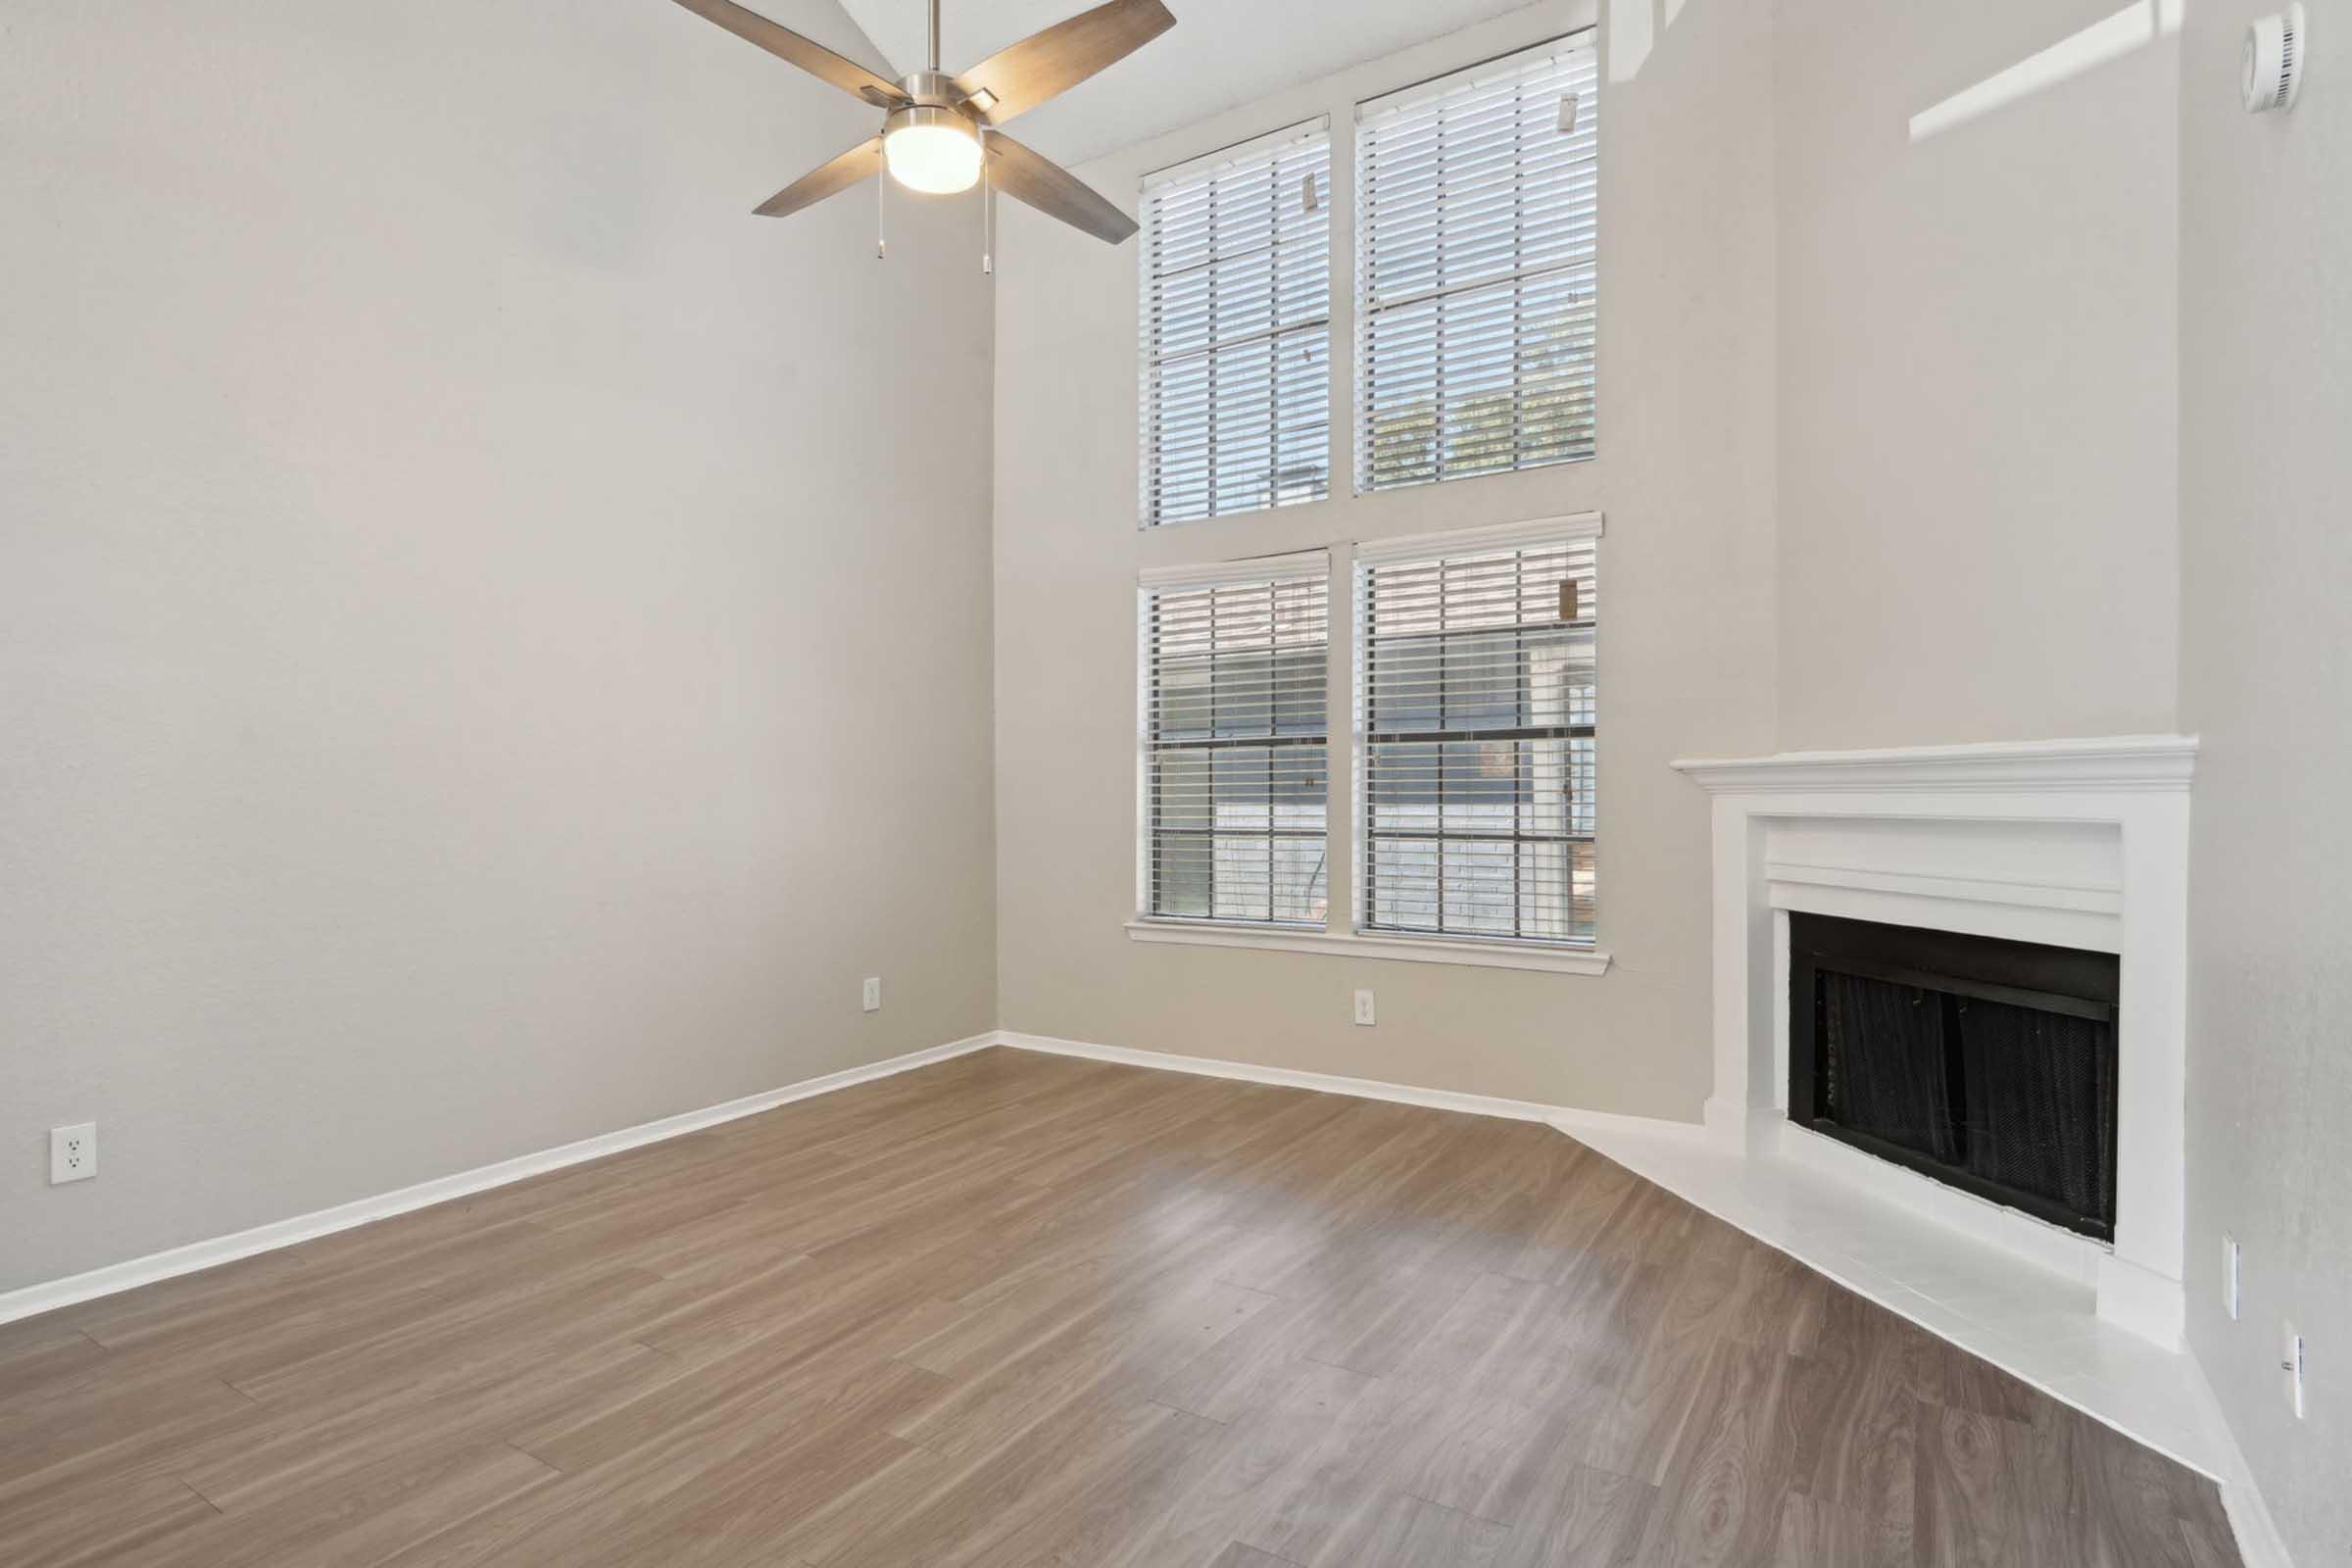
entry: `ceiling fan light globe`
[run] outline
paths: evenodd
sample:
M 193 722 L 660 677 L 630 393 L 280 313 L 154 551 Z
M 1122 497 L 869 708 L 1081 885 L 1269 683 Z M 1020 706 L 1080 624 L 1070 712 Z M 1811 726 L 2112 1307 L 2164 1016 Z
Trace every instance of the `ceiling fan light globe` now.
M 951 115 L 944 119 L 912 119 L 887 129 L 884 139 L 884 154 L 889 172 L 901 185 L 923 194 L 952 194 L 971 189 L 979 179 L 983 155 L 978 139 L 969 127 Z

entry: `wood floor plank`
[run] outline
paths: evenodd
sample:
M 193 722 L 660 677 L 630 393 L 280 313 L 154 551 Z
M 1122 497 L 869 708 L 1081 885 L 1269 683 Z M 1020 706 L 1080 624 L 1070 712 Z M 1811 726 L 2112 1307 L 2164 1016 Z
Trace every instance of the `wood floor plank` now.
M 1897 1545 L 1884 1541 L 1875 1519 L 1802 1494 L 1790 1493 L 1784 1501 L 1771 1568 L 1912 1568 L 1915 1558 L 1908 1536 Z
M 1503 1528 L 1397 1490 L 1375 1493 L 1368 1505 L 1354 1508 L 1321 1550 L 1308 1560 L 1305 1568 L 1419 1568 L 1423 1565 L 1441 1563 L 1468 1568 L 1491 1568 L 1498 1561 L 1508 1535 Z
M 905 1446 L 899 1453 L 861 1479 L 836 1490 L 834 1494 L 776 1539 L 777 1560 L 826 1568 L 851 1547 L 877 1535 L 946 1489 L 959 1469 L 945 1457 L 918 1446 Z
M 1144 1285 L 1109 1295 L 1096 1309 L 1071 1320 L 983 1370 L 975 1370 L 923 1409 L 897 1422 L 892 1429 L 908 1440 L 949 1454 L 987 1448 L 1036 1421 L 1042 1413 L 1078 1402 L 1146 1397 L 1170 1372 L 1272 1303 L 1264 1295 L 1211 1278 Z
M 21 1337 L 17 1347 L 0 1357 L 0 1407 L 61 1386 L 84 1383 L 99 1372 L 101 1364 L 111 1359 L 113 1352 L 84 1332 L 57 1323 L 49 1334 L 37 1341 L 29 1335 Z
M 1416 1501 L 1395 1479 L 1406 1468 L 1417 1439 L 1447 1402 L 1443 1391 L 1383 1378 L 1362 1397 L 1348 1402 L 1305 1455 L 1294 1479 L 1265 1516 L 1237 1539 L 1305 1565 L 1324 1559 L 1339 1543 L 1361 1540 L 1369 1528 L 1368 1515 L 1387 1520 L 1400 1498 Z
M 179 1533 L 221 1518 L 217 1509 L 178 1479 L 168 1474 L 122 1476 L 106 1473 L 84 1479 L 78 1486 L 55 1492 L 35 1505 L 24 1502 L 0 1507 L 0 1561 L 56 1568 L 78 1568 L 99 1563 L 144 1561 L 164 1543 Z
M 1207 1564 L 1205 1568 L 1298 1568 L 1281 1559 L 1239 1543 L 1231 1543 Z
M 1727 1337 L 1717 1342 L 1663 1481 L 1643 1557 L 1661 1568 L 1761 1562 L 1777 1549 L 1784 1500 L 1790 1491 L 1792 1420 L 1787 1388 L 1791 1359 L 1777 1349 Z
M 318 1481 L 264 1505 L 218 1512 L 122 1559 L 145 1568 L 246 1568 L 296 1560 L 322 1568 L 365 1568 L 418 1537 L 556 1480 L 555 1471 L 502 1443 L 470 1447 L 443 1445 L 398 1453 Z
M 667 1383 L 679 1375 L 675 1363 L 643 1346 L 624 1342 L 572 1350 L 560 1347 L 514 1351 L 492 1376 L 443 1373 L 372 1395 L 269 1407 L 263 1420 L 183 1450 L 173 1461 L 174 1472 L 226 1512 L 241 1512 L 360 1471 L 378 1457 L 465 1448 L 505 1441 L 522 1447 L 521 1439 L 542 1428 L 562 1429 L 595 1411 Z
M 124 1481 L 171 1473 L 180 1456 L 207 1442 L 256 1432 L 266 1418 L 261 1406 L 219 1380 L 196 1372 L 170 1379 L 157 1378 L 127 1389 L 109 1390 L 83 1401 L 71 1401 L 32 1411 L 13 1412 L 0 1427 L 0 1546 L 6 1544 L 9 1528 L 36 1526 L 45 1510 L 73 1505 L 60 1500 L 93 1478 L 111 1476 Z
M 1548 1568 L 1571 1563 L 1581 1568 L 1617 1568 L 1637 1562 L 1658 1497 L 1655 1489 L 1636 1480 L 1569 1460 L 1569 1446 L 1555 1446 L 1550 1466 L 1543 1473 L 1531 1504 L 1504 1542 L 1494 1568 Z
M 1747 1564 L 1787 1568 L 2231 1568 L 2238 1560 L 2214 1486 L 1857 1297 L 1544 1126 L 995 1049 L 0 1330 L 0 1562 L 186 1568 L 1532 1568 Z
M 826 1568 L 882 1568 L 974 1562 L 997 1550 L 1017 1533 L 1085 1505 L 1104 1488 L 1160 1481 L 1154 1469 L 1188 1462 L 1206 1449 L 1218 1430 L 1213 1423 L 1145 1399 L 1105 1406 L 1063 1406 L 996 1447 L 950 1466 L 937 1487 L 903 1515 L 828 1557 Z
M 1238 1538 L 1256 1532 L 1302 1478 L 1302 1467 L 1318 1443 L 1353 1403 L 1368 1396 L 1379 1381 L 1359 1373 L 1299 1357 L 1267 1374 L 1272 1391 L 1262 1404 L 1231 1426 L 1191 1487 L 1174 1496 L 1166 1512 L 1102 1558 L 1102 1568 L 1195 1568 L 1229 1550 Z

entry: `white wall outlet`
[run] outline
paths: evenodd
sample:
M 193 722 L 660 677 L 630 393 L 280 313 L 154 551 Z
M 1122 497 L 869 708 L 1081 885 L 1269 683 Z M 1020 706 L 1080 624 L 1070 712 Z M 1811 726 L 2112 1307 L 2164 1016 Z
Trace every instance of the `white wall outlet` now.
M 1353 1023 L 1358 1026 L 1374 1026 L 1376 1022 L 1374 993 L 1368 989 L 1359 989 L 1353 992 Z
M 2284 1391 L 2294 1415 L 2300 1420 L 2305 1414 L 2305 1393 L 2306 1348 L 2304 1339 L 2289 1321 L 2283 1327 L 2283 1349 L 2281 1367 L 2284 1379 Z
M 2222 1279 L 2223 1300 L 2227 1314 L 2232 1320 L 2238 1320 L 2241 1314 L 2242 1289 L 2242 1251 L 2234 1236 L 2225 1233 L 2222 1239 Z
M 98 1173 L 97 1125 L 93 1122 L 54 1128 L 50 1131 L 50 1184 L 56 1185 L 91 1179 Z
M 868 1012 L 879 1010 L 882 1004 L 881 994 L 881 981 L 879 977 L 867 977 L 862 981 L 861 996 L 861 1009 Z

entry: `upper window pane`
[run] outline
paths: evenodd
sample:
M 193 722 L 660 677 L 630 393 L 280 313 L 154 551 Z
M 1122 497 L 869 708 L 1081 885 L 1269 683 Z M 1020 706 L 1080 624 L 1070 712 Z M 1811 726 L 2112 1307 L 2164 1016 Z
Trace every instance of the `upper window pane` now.
M 1591 458 L 1595 444 L 1596 202 L 1599 97 L 1595 55 L 1588 33 L 1358 105 L 1357 489 L 1364 491 Z
M 1329 491 L 1329 135 L 1321 122 L 1261 139 L 1233 154 L 1146 178 L 1142 194 L 1142 519 L 1148 527 L 1322 499 Z

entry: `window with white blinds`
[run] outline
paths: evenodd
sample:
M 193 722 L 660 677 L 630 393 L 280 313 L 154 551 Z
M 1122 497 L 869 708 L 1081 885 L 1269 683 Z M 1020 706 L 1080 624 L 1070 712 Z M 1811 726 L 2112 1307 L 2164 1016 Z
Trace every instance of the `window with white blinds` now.
M 1367 931 L 1554 944 L 1591 944 L 1594 936 L 1596 517 L 1360 547 L 1357 571 L 1361 925 Z
M 1142 192 L 1142 517 L 1146 527 L 1323 499 L 1329 492 L 1330 270 L 1328 123 L 1319 120 L 1145 179 Z
M 1141 908 L 1148 917 L 1321 926 L 1326 919 L 1328 761 L 1328 556 L 1320 551 L 1174 574 L 1146 573 L 1141 592 L 1142 723 Z
M 1598 74 L 1590 31 L 1357 106 L 1357 490 L 1367 491 L 1591 458 L 1595 451 Z

